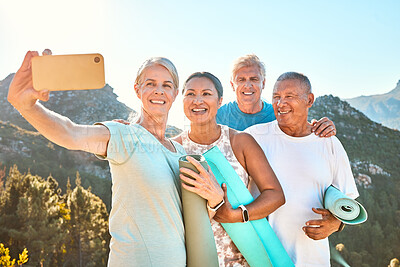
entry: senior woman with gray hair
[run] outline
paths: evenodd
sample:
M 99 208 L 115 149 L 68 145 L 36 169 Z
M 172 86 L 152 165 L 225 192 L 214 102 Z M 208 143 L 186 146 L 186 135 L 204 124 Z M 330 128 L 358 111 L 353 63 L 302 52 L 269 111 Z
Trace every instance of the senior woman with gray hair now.
M 109 161 L 112 177 L 112 207 L 109 220 L 111 237 L 108 266 L 186 266 L 186 259 L 183 224 L 181 210 L 178 158 L 185 153 L 181 145 L 165 137 L 166 124 L 170 108 L 178 93 L 178 76 L 174 65 L 167 58 L 152 58 L 146 61 L 139 70 L 134 87 L 136 95 L 142 101 L 141 114 L 137 122 L 131 125 L 125 125 L 114 122 L 105 122 L 94 125 L 77 125 L 68 119 L 45 108 L 37 100 L 48 101 L 49 91 L 35 91 L 32 86 L 31 59 L 39 54 L 30 50 L 26 55 L 22 65 L 16 74 L 9 89 L 8 100 L 25 118 L 33 126 L 48 139 L 61 146 L 73 150 L 80 150 L 93 153 Z

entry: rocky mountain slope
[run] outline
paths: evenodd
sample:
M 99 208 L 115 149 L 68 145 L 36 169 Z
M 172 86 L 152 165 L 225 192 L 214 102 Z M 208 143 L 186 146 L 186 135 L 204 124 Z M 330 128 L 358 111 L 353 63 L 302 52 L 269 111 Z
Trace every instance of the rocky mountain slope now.
M 335 122 L 337 129 L 337 136 L 341 141 L 346 149 L 350 159 L 356 167 L 360 165 L 358 162 L 362 161 L 369 162 L 380 165 L 390 172 L 400 172 L 400 132 L 386 127 L 379 123 L 373 121 L 346 102 L 341 100 L 337 97 L 330 95 L 326 96 L 318 97 L 309 114 L 309 118 L 318 118 L 321 116 L 326 116 Z
M 68 177 L 73 178 L 78 170 L 83 178 L 82 183 L 85 188 L 91 186 L 94 193 L 102 197 L 109 208 L 110 200 L 110 174 L 107 162 L 98 160 L 95 156 L 88 153 L 76 151 L 69 151 L 50 142 L 41 135 L 11 106 L 7 100 L 8 89 L 14 75 L 10 74 L 4 80 L 0 81 L 0 163 L 8 167 L 17 164 L 22 173 L 29 170 L 34 173 L 46 178 L 50 173 L 57 179 L 61 188 L 65 188 Z M 96 122 L 111 120 L 116 118 L 129 120 L 138 114 L 135 111 L 118 101 L 112 87 L 107 84 L 103 89 L 97 90 L 71 91 L 52 92 L 49 101 L 42 104 L 49 109 L 66 116 L 76 123 L 87 124 L 92 124 Z M 181 132 L 175 127 L 167 126 L 167 136 L 173 136 Z
M 355 98 L 347 99 L 345 100 L 349 103 L 354 107 L 361 111 L 374 121 L 379 122 L 386 126 L 391 128 L 400 130 L 400 80 L 394 89 L 389 92 L 385 94 L 378 95 L 364 96 L 360 96 Z

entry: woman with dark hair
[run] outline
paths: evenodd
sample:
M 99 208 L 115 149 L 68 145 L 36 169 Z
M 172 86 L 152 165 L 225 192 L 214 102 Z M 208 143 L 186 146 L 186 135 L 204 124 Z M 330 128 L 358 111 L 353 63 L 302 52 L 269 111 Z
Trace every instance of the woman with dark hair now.
M 218 78 L 207 72 L 197 72 L 189 76 L 183 87 L 183 102 L 185 115 L 190 121 L 190 130 L 184 132 L 174 140 L 182 144 L 188 154 L 201 154 L 214 146 L 218 147 L 233 167 L 245 185 L 249 185 L 249 175 L 253 178 L 261 193 L 253 202 L 246 206 L 250 221 L 264 218 L 281 206 L 285 201 L 282 189 L 261 148 L 249 134 L 231 129 L 229 127 L 217 124 L 216 119 L 217 111 L 222 102 L 223 88 Z M 199 174 L 182 167 L 180 178 L 191 186 L 182 183 L 182 187 L 206 199 L 215 239 L 220 266 L 248 266 L 246 261 L 223 228 L 220 223 L 235 223 L 244 221 L 242 208 L 233 209 L 226 197 L 226 185 L 219 186 L 211 172 L 198 165 L 194 159 L 187 157 L 200 170 Z M 194 177 L 194 180 L 187 178 L 184 174 Z M 225 204 L 220 205 L 224 199 Z M 221 207 L 216 211 L 217 206 Z

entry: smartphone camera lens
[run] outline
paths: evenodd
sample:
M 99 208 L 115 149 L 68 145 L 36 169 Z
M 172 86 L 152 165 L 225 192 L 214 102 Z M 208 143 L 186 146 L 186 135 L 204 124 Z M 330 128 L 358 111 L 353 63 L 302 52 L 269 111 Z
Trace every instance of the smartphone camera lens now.
M 94 59 L 95 64 L 96 63 L 99 63 L 100 61 L 100 57 L 97 57 L 97 55 Z

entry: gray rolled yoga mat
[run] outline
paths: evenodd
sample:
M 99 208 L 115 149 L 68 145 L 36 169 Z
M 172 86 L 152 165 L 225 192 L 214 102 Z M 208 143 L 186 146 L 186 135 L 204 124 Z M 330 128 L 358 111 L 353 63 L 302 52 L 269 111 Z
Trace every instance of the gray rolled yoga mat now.
M 182 188 L 183 215 L 185 228 L 185 237 L 187 260 L 187 267 L 200 267 L 204 266 L 211 267 L 218 267 L 218 257 L 214 239 L 214 237 L 210 222 L 206 205 L 206 200 L 194 193 Z M 184 156 L 179 159 L 179 168 L 184 167 L 192 170 L 198 173 L 198 170 Z M 205 159 L 202 155 L 189 155 L 197 160 L 205 169 L 209 168 Z

